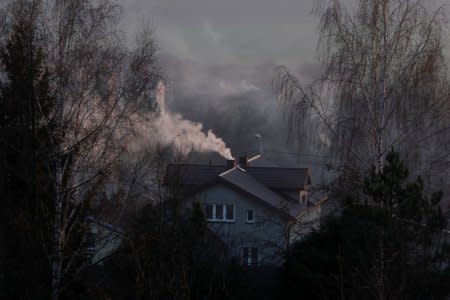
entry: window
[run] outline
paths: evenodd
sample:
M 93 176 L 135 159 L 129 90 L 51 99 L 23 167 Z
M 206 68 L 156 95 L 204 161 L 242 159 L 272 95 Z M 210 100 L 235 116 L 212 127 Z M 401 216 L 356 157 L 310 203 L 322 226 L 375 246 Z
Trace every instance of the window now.
M 226 220 L 229 221 L 234 221 L 234 206 L 232 205 L 226 205 Z
M 244 247 L 243 250 L 243 265 L 250 266 L 257 266 L 259 262 L 259 253 L 258 248 L 254 247 Z
M 222 205 L 215 205 L 216 210 L 215 211 L 215 219 L 218 220 L 223 220 L 224 218 L 224 206 Z
M 254 223 L 255 221 L 255 217 L 254 210 L 249 209 L 248 211 L 247 209 L 247 223 Z
M 207 220 L 210 220 L 214 218 L 213 213 L 213 205 L 211 205 L 207 204 L 205 207 L 205 215 Z
M 205 208 L 205 212 L 206 218 L 208 221 L 225 222 L 234 222 L 234 206 L 232 205 L 216 204 L 206 204 Z

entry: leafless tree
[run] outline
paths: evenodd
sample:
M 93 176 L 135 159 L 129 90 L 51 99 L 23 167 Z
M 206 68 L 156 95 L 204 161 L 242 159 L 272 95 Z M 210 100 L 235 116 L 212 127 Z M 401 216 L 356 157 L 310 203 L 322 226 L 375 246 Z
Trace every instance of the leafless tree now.
M 156 61 L 156 45 L 150 31 L 146 29 L 138 36 L 136 49 L 128 49 L 122 42 L 124 38 L 117 25 L 120 19 L 121 8 L 113 1 L 105 0 L 98 1 L 78 0 L 18 0 L 5 7 L 1 13 L 7 16 L 5 20 L 5 29 L 9 26 L 8 22 L 18 18 L 30 17 L 20 11 L 32 12 L 30 27 L 40 33 L 39 46 L 44 50 L 45 66 L 48 70 L 50 86 L 55 100 L 53 111 L 43 120 L 50 129 L 48 135 L 53 144 L 54 153 L 50 153 L 49 170 L 55 166 L 55 183 L 54 220 L 48 224 L 53 224 L 53 238 L 49 253 L 52 272 L 52 299 L 59 299 L 63 291 L 70 283 L 72 269 L 82 250 L 81 244 L 69 254 L 66 249 L 77 226 L 84 222 L 84 215 L 79 212 L 89 205 L 89 201 L 94 189 L 99 189 L 98 181 L 109 172 L 121 155 L 127 151 L 127 135 L 136 124 L 132 116 L 136 111 L 144 94 L 155 87 L 160 74 Z
M 274 88 L 281 98 L 291 104 L 290 117 L 291 127 L 300 145 L 320 145 L 337 160 L 340 166 L 362 170 L 373 164 L 378 171 L 382 170 L 384 155 L 393 146 L 416 168 L 424 167 L 434 160 L 440 160 L 441 172 L 449 168 L 450 104 L 447 68 L 442 33 L 446 18 L 444 7 L 431 11 L 422 0 L 360 0 L 354 13 L 347 10 L 341 0 L 332 0 L 320 11 L 321 17 L 318 50 L 323 75 L 311 84 L 302 85 L 288 67 L 280 67 L 274 82 Z

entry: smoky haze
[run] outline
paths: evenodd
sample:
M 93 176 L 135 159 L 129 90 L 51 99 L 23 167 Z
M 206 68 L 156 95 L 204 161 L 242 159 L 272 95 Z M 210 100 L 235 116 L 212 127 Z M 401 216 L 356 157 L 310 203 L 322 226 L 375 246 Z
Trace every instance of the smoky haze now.
M 256 134 L 260 134 L 264 141 L 264 158 L 260 163 L 266 165 L 291 167 L 296 166 L 308 166 L 317 170 L 323 163 L 323 159 L 319 157 L 307 156 L 298 156 L 297 145 L 294 140 L 289 139 L 286 107 L 280 104 L 272 89 L 272 82 L 276 65 L 269 63 L 251 66 L 231 64 L 203 64 L 186 59 L 182 60 L 170 55 L 161 55 L 161 64 L 167 75 L 166 105 L 170 111 L 179 113 L 186 119 L 203 124 L 205 132 L 211 129 L 219 137 L 223 139 L 235 157 L 248 153 L 255 153 L 258 147 Z M 298 68 L 296 73 L 306 82 L 319 75 L 319 67 L 309 63 Z M 212 155 L 194 155 L 194 160 L 200 162 L 211 161 L 215 163 L 222 163 L 222 158 Z M 318 171 L 316 178 L 323 171 Z

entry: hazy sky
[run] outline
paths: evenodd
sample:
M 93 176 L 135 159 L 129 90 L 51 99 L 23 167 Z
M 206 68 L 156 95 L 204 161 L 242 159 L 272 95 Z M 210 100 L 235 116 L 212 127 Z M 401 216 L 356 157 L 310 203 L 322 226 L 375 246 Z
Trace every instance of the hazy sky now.
M 121 0 L 124 10 L 123 24 L 128 32 L 133 33 L 144 23 L 150 21 L 156 30 L 156 36 L 162 52 L 171 54 L 181 59 L 190 59 L 200 63 L 237 64 L 255 64 L 268 63 L 298 65 L 304 62 L 311 63 L 314 59 L 314 51 L 316 47 L 316 30 L 318 18 L 312 15 L 314 0 L 230 0 L 223 1 L 209 0 Z
M 274 67 L 281 64 L 285 65 L 299 76 L 301 81 L 310 81 L 318 77 L 319 69 L 315 55 L 318 36 L 317 27 L 320 18 L 312 13 L 319 3 L 324 3 L 329 0 L 121 0 L 124 10 L 122 26 L 129 34 L 133 34 L 147 22 L 153 24 L 156 39 L 159 45 L 162 67 L 169 79 L 169 91 L 168 104 L 171 109 L 181 113 L 190 120 L 202 122 L 206 129 L 213 129 L 232 149 L 233 153 L 246 151 L 255 145 L 254 134 L 259 132 L 263 135 L 266 148 L 274 150 L 274 158 L 279 161 L 281 152 L 293 152 L 297 149 L 292 145 L 287 145 L 286 115 L 271 89 L 271 81 L 274 75 Z M 355 0 L 343 0 L 351 11 L 355 6 Z M 428 4 L 448 0 L 422 0 Z M 285 162 L 298 157 L 286 155 Z M 306 157 L 301 157 L 300 164 L 305 165 Z
M 287 146 L 286 114 L 270 88 L 275 66 L 283 64 L 301 74 L 302 78 L 310 79 L 317 75 L 315 56 L 318 17 L 312 15 L 313 5 L 321 0 L 183 0 L 121 0 L 124 11 L 122 26 L 131 35 L 137 31 L 147 22 L 152 23 L 159 47 L 162 67 L 169 79 L 168 104 L 170 109 L 180 113 L 190 120 L 202 122 L 206 129 L 211 129 L 224 139 L 231 148 L 234 154 L 253 150 L 255 143 L 255 132 L 263 135 L 266 150 L 290 152 L 295 151 L 295 145 Z M 295 162 L 298 157 L 274 153 L 266 153 L 267 158 L 271 156 L 279 163 L 283 161 Z

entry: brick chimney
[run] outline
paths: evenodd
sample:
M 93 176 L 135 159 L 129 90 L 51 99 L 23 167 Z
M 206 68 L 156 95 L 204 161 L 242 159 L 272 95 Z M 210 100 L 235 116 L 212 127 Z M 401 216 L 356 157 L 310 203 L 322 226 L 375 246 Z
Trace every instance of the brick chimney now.
M 226 166 L 227 170 L 230 169 L 234 168 L 236 165 L 236 160 L 234 159 L 228 160 L 227 158 L 226 162 Z

